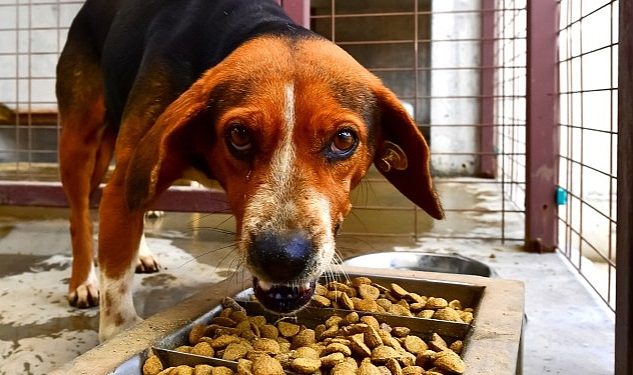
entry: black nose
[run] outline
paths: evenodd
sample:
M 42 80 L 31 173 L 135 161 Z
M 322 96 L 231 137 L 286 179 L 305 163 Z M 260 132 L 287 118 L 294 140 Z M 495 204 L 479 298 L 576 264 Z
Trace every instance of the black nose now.
M 257 270 L 260 276 L 265 278 L 274 283 L 287 283 L 295 281 L 302 281 L 304 272 L 314 267 L 315 260 L 313 256 L 314 247 L 304 232 L 293 232 L 281 234 L 266 232 L 265 233 L 254 236 L 249 254 L 249 258 L 250 266 Z

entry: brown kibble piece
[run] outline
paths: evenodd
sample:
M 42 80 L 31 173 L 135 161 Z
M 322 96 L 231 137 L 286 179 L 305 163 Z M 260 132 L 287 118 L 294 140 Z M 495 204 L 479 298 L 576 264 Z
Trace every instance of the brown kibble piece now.
M 404 298 L 409 292 L 407 291 L 399 285 L 395 283 L 392 283 L 391 286 L 391 291 L 393 294 L 395 296 L 400 299 Z
M 453 300 L 449 302 L 448 307 L 449 307 L 455 310 L 462 310 L 462 306 L 460 301 L 458 300 Z
M 473 313 L 468 311 L 459 311 L 460 318 L 466 323 L 470 323 L 469 324 L 473 321 Z
M 214 317 L 211 321 L 213 324 L 217 324 L 224 327 L 235 327 L 237 324 L 237 322 L 228 317 L 220 316 L 216 316 L 218 317 Z
M 334 342 L 327 345 L 324 351 L 324 354 L 329 354 L 339 352 L 337 353 L 341 353 L 345 356 L 351 356 L 351 350 L 349 346 L 341 343 Z
M 222 335 L 217 338 L 212 340 L 210 343 L 213 348 L 215 350 L 224 348 L 230 344 L 233 343 L 238 343 L 241 341 L 240 338 L 234 335 Z
M 431 341 L 430 340 L 428 344 L 430 348 L 436 351 L 442 351 L 448 349 L 448 347 L 444 339 L 441 338 L 437 333 L 433 333 Z
M 369 315 L 367 315 L 362 317 L 358 320 L 362 323 L 366 324 L 371 327 L 372 327 L 376 330 L 379 330 L 380 328 L 380 324 L 377 319 L 373 316 Z
M 384 345 L 380 345 L 372 350 L 371 358 L 372 362 L 382 364 L 386 362 L 390 358 L 396 358 L 399 356 L 397 352 L 394 348 Z
M 459 340 L 456 340 L 451 344 L 449 348 L 457 354 L 461 354 L 461 353 L 463 349 L 463 341 Z
M 285 375 L 285 372 L 279 361 L 270 357 L 266 355 L 257 357 L 253 361 L 253 365 L 252 367 L 253 375 Z
M 371 356 L 372 352 L 370 348 L 364 343 L 364 335 L 361 333 L 350 336 L 350 342 L 349 346 L 353 353 L 358 356 L 362 358 Z
M 340 363 L 341 363 L 345 360 L 345 356 L 343 353 L 339 352 L 334 352 L 321 357 L 320 359 L 322 366 L 327 367 L 333 367 Z
M 380 293 L 379 289 L 369 284 L 363 284 L 358 287 L 358 289 L 359 295 L 361 299 L 368 299 L 375 300 L 379 298 L 380 294 Z
M 279 332 L 277 328 L 274 325 L 270 324 L 266 324 L 259 327 L 261 338 L 268 338 L 275 339 L 279 336 Z
M 315 288 L 315 295 L 324 296 L 326 295 L 328 291 L 327 287 L 321 284 L 317 284 Z
M 352 287 L 353 286 L 357 288 L 362 285 L 365 284 L 371 284 L 372 282 L 370 278 L 362 276 L 358 277 L 356 277 L 351 280 Z
M 376 301 L 377 305 L 381 307 L 386 311 L 387 311 L 389 307 L 393 304 L 389 299 L 385 298 L 378 298 Z
M 341 307 L 345 309 L 352 310 L 354 309 L 355 305 L 353 301 L 349 296 L 347 293 L 342 293 L 338 301 L 340 303 Z
M 222 359 L 232 361 L 237 361 L 237 360 L 245 357 L 251 348 L 250 346 L 242 342 L 237 343 L 232 343 L 227 346 L 222 355 Z
M 260 327 L 268 323 L 265 317 L 261 315 L 258 315 L 256 316 L 249 317 L 249 319 L 255 326 Z
M 410 307 L 410 311 L 416 313 L 421 311 L 425 308 L 426 304 L 426 302 L 420 303 L 416 302 L 411 304 L 410 303 L 409 309 Z
M 315 348 L 307 346 L 305 346 L 299 348 L 295 350 L 294 355 L 295 358 L 300 358 L 298 357 L 317 359 L 319 358 L 319 353 Z
M 443 320 L 447 321 L 462 322 L 462 320 L 460 317 L 459 313 L 451 307 L 448 307 L 437 310 L 432 317 L 434 319 Z
M 393 328 L 391 332 L 392 336 L 394 336 L 400 338 L 404 337 L 410 334 L 411 330 L 410 328 L 406 327 L 398 326 L 400 327 L 393 327 Z
M 268 353 L 266 354 L 275 355 L 280 353 L 280 344 L 275 339 L 267 338 L 261 338 L 253 341 L 253 349 L 262 351 Z
M 381 371 L 370 361 L 362 361 L 358 369 L 357 374 L 360 375 L 383 375 Z
M 434 310 L 422 310 L 418 315 L 418 317 L 426 319 L 431 319 L 435 312 Z
M 422 375 L 424 374 L 424 370 L 422 367 L 418 366 L 408 366 L 404 368 L 403 367 L 402 374 L 405 375 Z
M 295 348 L 303 346 L 307 346 L 316 343 L 316 332 L 312 329 L 303 329 L 292 338 L 292 344 L 291 346 Z
M 202 341 L 197 344 L 192 348 L 190 353 L 193 354 L 211 357 L 213 357 L 215 353 L 214 349 L 211 346 L 208 342 L 207 342 Z
M 195 366 L 193 371 L 193 375 L 215 375 L 214 370 L 214 369 L 211 365 L 205 364 L 200 364 Z M 232 370 L 230 374 L 233 374 Z
M 166 368 L 166 369 L 159 373 L 158 375 L 193 375 L 193 373 L 194 369 L 192 367 L 185 365 L 178 365 L 180 366 Z
M 199 324 L 195 326 L 194 326 L 189 333 L 188 340 L 189 338 L 189 344 L 193 346 L 197 344 L 200 340 L 200 338 L 204 336 L 206 328 L 206 325 Z
M 340 323 L 343 324 L 348 325 L 355 324 L 359 322 L 360 318 L 358 313 L 354 311 L 346 315 Z
M 428 345 L 420 337 L 412 335 L 408 335 L 410 336 L 405 337 L 403 344 L 405 349 L 409 352 L 417 356 L 419 354 L 423 352 L 428 349 Z
M 300 330 L 301 327 L 299 325 L 292 323 L 283 321 L 279 321 L 281 322 L 277 323 L 277 327 L 281 336 L 286 337 L 286 338 L 295 336 Z
M 331 300 L 324 296 L 315 294 L 312 298 L 312 304 L 316 307 L 322 308 L 326 308 L 330 307 L 332 303 Z
M 419 295 L 419 294 L 411 292 L 405 296 L 405 298 L 406 300 L 412 303 L 426 303 L 427 298 Z
M 253 363 L 251 360 L 243 359 L 239 359 L 237 363 L 237 375 L 253 375 L 252 372 L 252 367 Z
M 143 375 L 156 375 L 160 373 L 164 368 L 163 365 L 158 356 L 154 355 L 150 355 L 145 362 L 142 367 Z
M 403 375 L 402 367 L 400 365 L 398 361 L 394 358 L 390 358 L 386 361 L 385 365 L 389 371 L 390 375 Z
M 367 346 L 372 349 L 379 346 L 384 344 L 381 336 L 378 330 L 371 326 L 364 326 L 363 329 L 364 341 Z
M 354 308 L 361 311 L 372 312 L 376 312 L 378 306 L 375 300 L 365 299 L 361 299 L 356 303 L 354 304 Z
M 448 306 L 448 302 L 443 298 L 429 297 L 426 302 L 425 308 L 427 309 L 431 309 L 435 310 L 444 308 Z
M 387 311 L 390 315 L 391 314 L 403 316 L 412 316 L 412 314 L 409 309 L 399 304 L 392 304 Z
M 223 366 L 216 366 L 211 368 L 211 375 L 232 375 L 235 373 L 230 368 Z M 194 375 L 198 375 L 198 373 L 194 371 Z
M 357 373 L 358 366 L 354 363 L 355 364 L 352 364 L 346 361 L 344 361 L 340 363 L 335 365 L 330 372 L 330 375 L 356 375 Z
M 311 374 L 317 371 L 321 366 L 321 361 L 318 359 L 299 357 L 301 358 L 295 358 L 291 363 L 291 368 L 295 371 L 299 373 L 307 374 Z
M 439 368 L 453 373 L 462 374 L 466 369 L 465 363 L 463 361 L 457 354 L 450 350 L 446 350 L 436 354 L 435 359 L 433 365 Z

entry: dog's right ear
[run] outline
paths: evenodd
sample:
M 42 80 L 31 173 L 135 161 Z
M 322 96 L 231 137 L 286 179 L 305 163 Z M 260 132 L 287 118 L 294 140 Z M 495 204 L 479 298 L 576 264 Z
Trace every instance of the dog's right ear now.
M 208 111 L 208 99 L 212 80 L 204 77 L 195 83 L 186 91 L 165 109 L 148 132 L 135 147 L 128 165 L 125 182 L 126 188 L 126 201 L 130 210 L 145 209 L 165 190 L 178 179 L 182 177 L 183 171 L 191 167 L 205 169 L 205 165 L 196 165 L 196 157 L 194 150 L 199 149 L 195 142 L 213 142 L 214 134 L 214 129 L 212 124 L 204 120 Z M 210 170 L 203 170 L 207 177 L 213 178 Z

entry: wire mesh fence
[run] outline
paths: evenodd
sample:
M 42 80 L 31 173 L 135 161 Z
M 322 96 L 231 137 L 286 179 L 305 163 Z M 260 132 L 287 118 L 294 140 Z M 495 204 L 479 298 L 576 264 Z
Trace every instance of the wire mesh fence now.
M 618 1 L 580 1 L 560 0 L 561 18 L 559 35 L 560 45 L 559 70 L 560 74 L 560 169 L 559 184 L 563 201 L 559 211 L 559 242 L 561 252 L 598 293 L 611 309 L 615 309 L 615 233 L 616 227 L 617 135 Z

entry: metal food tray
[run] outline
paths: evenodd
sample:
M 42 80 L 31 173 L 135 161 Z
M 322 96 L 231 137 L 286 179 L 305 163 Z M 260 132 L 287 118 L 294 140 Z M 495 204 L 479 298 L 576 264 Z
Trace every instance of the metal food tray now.
M 387 286 L 394 282 L 408 291 L 429 296 L 460 300 L 464 307 L 473 307 L 475 311 L 472 324 L 372 313 L 381 321 L 394 326 L 407 326 L 416 334 L 424 338 L 434 332 L 453 339 L 463 339 L 465 344 L 462 356 L 467 368 L 465 374 L 519 374 L 521 329 L 523 320 L 524 294 L 522 282 L 465 275 L 455 275 L 413 271 L 370 269 L 343 266 L 342 272 L 338 275 L 350 279 L 357 276 L 367 276 L 376 284 Z M 221 300 L 227 296 L 233 296 L 248 308 L 249 315 L 268 315 L 258 303 L 248 302 L 253 291 L 243 286 L 250 284 L 250 275 L 242 275 L 242 283 L 236 282 L 235 277 L 220 283 L 190 298 L 173 308 L 148 319 L 78 358 L 64 367 L 58 374 L 79 374 L 87 372 L 93 374 L 141 374 L 142 365 L 154 347 L 166 366 L 175 364 L 169 358 L 186 359 L 185 363 L 221 363 L 216 359 L 188 354 L 172 353 L 171 349 L 188 343 L 188 333 L 195 325 L 208 323 L 222 311 Z M 301 324 L 308 326 L 323 322 L 324 316 L 349 314 L 350 310 L 315 308 L 309 307 L 296 314 Z M 326 280 L 334 280 L 331 273 Z

